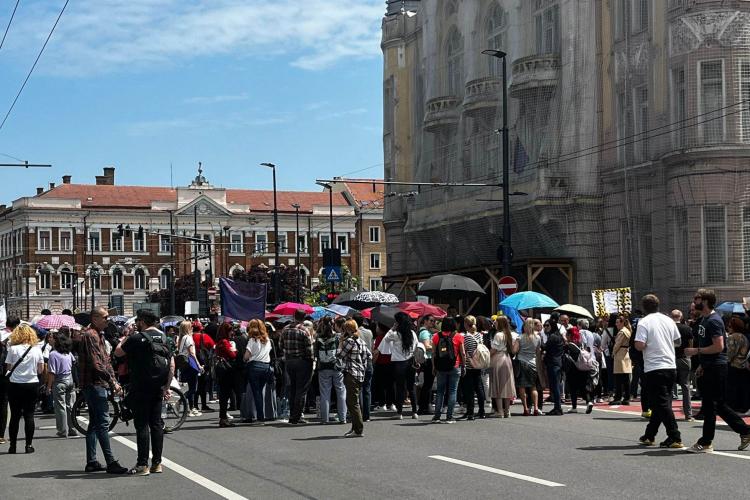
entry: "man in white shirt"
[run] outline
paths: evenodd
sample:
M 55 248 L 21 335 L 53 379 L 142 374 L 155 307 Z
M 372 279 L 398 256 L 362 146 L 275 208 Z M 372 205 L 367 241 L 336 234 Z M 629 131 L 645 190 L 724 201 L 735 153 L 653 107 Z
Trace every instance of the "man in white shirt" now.
M 668 438 L 658 445 L 663 448 L 683 448 L 681 438 L 672 408 L 672 391 L 676 378 L 676 368 L 675 345 L 680 345 L 681 337 L 676 325 L 671 318 L 659 312 L 659 300 L 653 293 L 642 297 L 642 306 L 646 315 L 638 323 L 635 340 L 635 348 L 643 352 L 644 364 L 644 376 L 652 413 L 644 435 L 639 439 L 640 443 L 648 446 L 653 445 L 660 425 L 664 424 Z

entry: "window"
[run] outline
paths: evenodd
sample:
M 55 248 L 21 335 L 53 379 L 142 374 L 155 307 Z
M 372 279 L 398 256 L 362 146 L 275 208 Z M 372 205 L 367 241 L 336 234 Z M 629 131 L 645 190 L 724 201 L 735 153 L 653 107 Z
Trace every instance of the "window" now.
M 287 235 L 284 231 L 284 233 L 279 233 L 278 236 L 278 240 L 277 242 L 279 253 L 287 253 L 288 251 L 287 239 Z
M 68 230 L 60 230 L 59 235 L 59 248 L 61 252 L 68 251 L 72 251 L 72 231 Z
M 204 243 L 193 242 L 193 246 L 194 252 L 200 254 L 204 254 L 207 256 L 212 239 L 211 240 L 211 235 L 207 234 L 200 235 L 195 235 L 198 239 L 203 241 Z
M 230 233 L 230 253 L 235 253 L 240 254 L 244 252 L 243 245 L 243 234 L 238 232 Z
M 51 243 L 51 230 L 38 230 L 38 250 L 43 251 L 47 251 L 52 250 Z
M 144 232 L 139 235 L 138 232 L 133 232 L 133 252 L 145 252 L 146 246 L 146 239 L 145 241 L 146 236 Z
M 330 236 L 328 233 L 324 234 L 320 233 L 320 249 L 321 251 L 325 249 L 327 249 L 331 247 L 330 242 Z
M 160 280 L 160 288 L 163 289 L 167 289 L 170 287 L 171 283 L 171 274 L 169 269 L 162 269 L 160 272 L 159 276 Z
M 637 114 L 636 118 L 637 132 L 638 136 L 634 142 L 636 147 L 638 161 L 647 161 L 649 158 L 649 145 L 648 132 L 649 128 L 648 89 L 645 85 L 634 89 L 635 99 L 635 109 Z
M 446 69 L 447 87 L 446 89 L 449 96 L 457 96 L 462 94 L 463 80 L 462 74 L 463 68 L 463 49 L 461 37 L 457 29 L 453 28 L 449 35 L 446 47 L 447 64 Z
M 686 132 L 687 128 L 685 123 L 687 104 L 686 91 L 685 68 L 676 68 L 672 70 L 672 114 L 673 128 L 674 132 L 673 137 L 674 146 L 680 148 L 686 146 Z
M 267 233 L 256 233 L 255 238 L 255 253 L 267 253 Z
M 536 29 L 536 46 L 538 54 L 545 54 L 558 53 L 560 48 L 560 32 L 559 9 L 559 5 L 552 5 L 537 11 L 535 15 Z M 537 7 L 546 5 L 549 2 L 544 2 L 537 0 Z
M 724 120 L 721 109 L 724 105 L 723 60 L 715 60 L 713 61 L 704 61 L 700 63 L 700 92 L 699 96 L 701 121 L 701 128 L 704 143 L 713 143 L 722 141 L 724 137 Z
M 111 239 L 111 251 L 116 252 L 122 252 L 124 249 L 124 238 L 120 237 L 117 231 L 112 230 L 110 233 Z
M 348 245 L 348 239 L 349 241 L 348 235 L 337 235 L 337 247 L 341 252 L 342 254 L 346 254 L 349 252 Z
M 380 243 L 380 228 L 377 226 L 370 226 L 369 229 L 369 233 L 370 243 Z
M 88 231 L 88 251 L 101 251 L 101 233 L 98 230 L 94 231 Z
M 379 253 L 370 253 L 370 269 L 380 269 L 380 260 L 381 254 Z
M 38 287 L 40 289 L 51 289 L 51 271 L 48 269 L 41 269 L 38 273 L 39 278 Z
M 722 282 L 726 280 L 727 259 L 726 238 L 726 230 L 725 207 L 716 205 L 703 206 L 704 250 L 704 265 L 705 281 L 710 283 L 717 282 Z
M 308 252 L 307 243 L 307 235 L 305 234 L 299 234 L 298 236 L 297 234 L 297 239 L 298 251 L 301 253 L 306 253 Z
M 381 291 L 383 290 L 382 279 L 380 278 L 371 278 L 370 281 L 370 291 Z
M 134 288 L 138 290 L 144 290 L 146 287 L 146 275 L 144 269 L 139 268 L 134 271 Z
M 675 208 L 674 213 L 674 227 L 675 271 L 676 283 L 686 283 L 688 278 L 689 266 L 689 234 L 687 209 L 683 208 Z
M 89 280 L 90 286 L 94 289 L 101 289 L 101 276 L 102 270 L 99 268 L 91 268 L 89 272 Z
M 112 277 L 112 289 L 123 289 L 123 271 L 119 268 L 115 268 L 112 272 L 111 279 Z
M 160 243 L 159 244 L 159 253 L 171 253 L 172 250 L 171 235 L 160 235 L 159 238 Z
M 741 123 L 741 140 L 744 142 L 750 142 L 750 64 L 750 60 L 740 61 L 740 73 L 739 86 L 740 84 L 739 98 L 742 102 Z
M 507 40 L 507 26 L 508 22 L 507 13 L 498 3 L 494 3 L 487 22 L 487 48 L 491 49 L 508 51 Z M 487 58 L 489 65 L 489 75 L 495 77 L 500 77 L 502 74 L 502 59 L 494 57 Z
M 747 206 L 742 208 L 742 226 L 743 248 L 743 279 L 746 281 L 750 281 L 750 207 Z
M 632 0 L 632 32 L 638 32 L 647 29 L 649 25 L 649 7 L 650 0 Z
M 75 281 L 75 275 L 70 268 L 63 268 L 60 272 L 60 289 L 71 289 Z

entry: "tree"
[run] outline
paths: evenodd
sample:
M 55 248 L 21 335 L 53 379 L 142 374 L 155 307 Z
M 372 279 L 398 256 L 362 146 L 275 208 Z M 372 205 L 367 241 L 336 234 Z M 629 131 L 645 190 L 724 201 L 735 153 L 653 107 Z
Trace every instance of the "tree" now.
M 257 264 L 244 271 L 235 271 L 233 278 L 239 281 L 243 281 L 251 283 L 265 283 L 267 286 L 267 302 L 271 303 L 274 297 L 274 289 L 273 270 L 262 264 Z M 279 302 L 294 301 L 296 297 L 296 289 L 298 276 L 295 267 L 289 267 L 282 265 L 279 268 L 281 291 L 279 298 Z M 300 292 L 301 300 L 306 294 L 306 290 L 303 286 Z
M 185 275 L 176 279 L 174 284 L 175 288 L 175 314 L 180 315 L 185 312 L 185 301 L 198 300 L 195 296 L 195 284 L 193 275 Z M 151 293 L 148 300 L 153 303 L 159 303 L 161 308 L 162 314 L 166 314 L 170 309 L 170 291 L 168 287 Z

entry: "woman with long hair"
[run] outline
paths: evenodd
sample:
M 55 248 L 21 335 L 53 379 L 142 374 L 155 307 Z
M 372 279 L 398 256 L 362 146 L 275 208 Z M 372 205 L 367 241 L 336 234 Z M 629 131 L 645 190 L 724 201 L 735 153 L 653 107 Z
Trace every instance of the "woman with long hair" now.
M 247 326 L 248 342 L 242 359 L 247 363 L 247 377 L 250 387 L 256 411 L 257 420 L 248 422 L 257 425 L 263 425 L 264 420 L 270 416 L 265 410 L 264 390 L 270 391 L 274 383 L 274 376 L 271 364 L 271 352 L 273 347 L 264 322 L 258 319 L 252 319 Z
M 219 402 L 220 408 L 219 423 L 219 427 L 233 427 L 234 425 L 229 420 L 227 410 L 234 384 L 234 373 L 232 369 L 232 362 L 236 357 L 237 353 L 230 341 L 230 337 L 232 330 L 232 325 L 229 323 L 223 323 L 219 328 L 217 334 L 215 350 L 216 361 L 214 367 L 215 374 L 219 388 Z
M 190 321 L 185 320 L 180 323 L 177 344 L 177 356 L 183 356 L 187 363 L 182 366 L 179 371 L 180 381 L 188 384 L 188 389 L 186 395 L 189 407 L 189 411 L 188 415 L 194 417 L 203 415 L 196 407 L 194 399 L 196 394 L 199 374 L 204 370 L 197 358 L 192 325 Z
M 375 324 L 375 337 L 373 343 L 374 350 L 372 351 L 374 368 L 373 379 L 373 397 L 376 405 L 374 410 L 392 411 L 396 411 L 395 400 L 395 395 L 393 375 L 393 365 L 391 361 L 391 345 L 388 343 L 383 344 L 383 340 L 389 331 L 388 327 L 379 322 Z
M 432 398 L 432 390 L 434 379 L 431 360 L 433 348 L 431 340 L 436 331 L 435 325 L 436 323 L 435 317 L 429 314 L 420 318 L 419 325 L 418 339 L 425 351 L 425 362 L 420 369 L 422 377 L 422 384 L 419 389 L 418 398 L 418 414 L 423 415 L 427 415 L 432 413 L 430 409 Z
M 473 368 L 472 364 L 467 362 L 466 367 L 465 374 L 461 381 L 464 401 L 466 405 L 466 412 L 459 420 L 466 419 L 471 421 L 475 419 L 474 397 L 476 395 L 478 406 L 478 411 L 476 417 L 481 419 L 485 418 L 485 392 L 482 380 L 482 370 Z M 465 330 L 464 339 L 464 344 L 467 360 L 471 360 L 475 354 L 479 345 L 483 343 L 483 334 L 477 328 L 477 319 L 471 315 L 467 315 L 464 319 L 464 326 Z
M 632 371 L 632 366 L 629 351 L 630 338 L 632 334 L 632 328 L 627 316 L 621 315 L 616 318 L 616 328 L 618 332 L 614 342 L 613 351 L 614 395 L 614 399 L 608 404 L 613 405 L 629 405 L 630 383 L 630 378 Z
M 32 445 L 35 427 L 34 414 L 39 386 L 39 375 L 43 373 L 44 367 L 44 360 L 42 352 L 38 345 L 39 340 L 35 331 L 29 325 L 20 325 L 13 330 L 10 336 L 6 362 L 6 370 L 9 377 L 8 395 L 10 408 L 9 435 L 10 446 L 7 453 L 16 454 L 17 442 L 20 420 L 24 418 L 25 442 L 25 453 L 33 453 L 34 449 Z
M 534 318 L 527 318 L 524 323 L 523 328 L 523 332 L 518 342 L 519 343 L 518 360 L 520 365 L 519 376 L 517 381 L 517 385 L 519 390 L 519 396 L 522 402 L 524 410 L 523 415 L 528 416 L 532 414 L 529 406 L 533 406 L 533 415 L 540 416 L 537 386 L 538 376 L 536 360 L 538 355 L 541 351 L 541 340 L 536 331 L 535 322 Z M 531 401 L 530 405 L 526 395 L 530 395 Z
M 504 316 L 498 316 L 496 320 L 497 332 L 494 337 L 491 344 L 490 397 L 496 400 L 496 405 L 498 413 L 502 412 L 502 418 L 510 418 L 510 406 L 516 396 L 514 375 L 511 357 L 518 349 L 517 334 L 511 331 L 509 320 Z
M 72 413 L 72 408 L 76 398 L 75 391 L 75 386 L 72 373 L 74 358 L 71 353 L 72 347 L 72 340 L 68 328 L 64 327 L 55 335 L 54 348 L 50 353 L 48 361 L 47 393 L 53 395 L 53 399 L 56 422 L 57 436 L 62 438 L 67 437 L 74 437 L 78 435 L 73 426 Z
M 414 384 L 415 380 L 415 373 L 413 356 L 418 340 L 417 336 L 413 329 L 412 322 L 407 313 L 399 312 L 395 314 L 396 324 L 385 336 L 379 347 L 384 343 L 389 344 L 395 384 L 397 419 L 403 419 L 403 409 L 406 393 L 409 395 L 412 407 L 412 419 L 418 419 L 417 402 Z
M 320 409 L 321 423 L 328 424 L 332 389 L 336 390 L 338 422 L 342 424 L 346 422 L 347 409 L 346 404 L 346 389 L 344 385 L 344 376 L 336 361 L 336 355 L 339 344 L 340 335 L 334 331 L 336 326 L 330 317 L 322 317 L 318 326 L 317 337 L 313 345 L 315 358 L 317 362 L 318 380 L 320 396 Z M 339 323 L 338 328 L 342 330 L 345 321 Z
M 727 324 L 727 354 L 728 364 L 726 401 L 729 407 L 738 412 L 745 413 L 750 407 L 750 373 L 747 368 L 747 361 L 749 345 L 744 333 L 745 329 L 745 323 L 739 317 L 731 317 Z

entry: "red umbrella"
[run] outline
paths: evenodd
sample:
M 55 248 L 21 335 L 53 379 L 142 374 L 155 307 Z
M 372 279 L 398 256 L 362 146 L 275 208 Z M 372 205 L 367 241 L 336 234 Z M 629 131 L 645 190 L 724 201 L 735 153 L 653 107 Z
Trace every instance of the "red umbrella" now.
M 403 302 L 396 305 L 396 307 L 409 314 L 410 317 L 415 318 L 421 317 L 428 314 L 432 315 L 437 318 L 442 318 L 447 316 L 447 312 L 440 307 L 420 302 Z
M 315 310 L 309 305 L 290 302 L 286 302 L 278 305 L 272 312 L 279 315 L 292 315 L 299 309 L 304 310 L 306 314 L 312 314 Z

